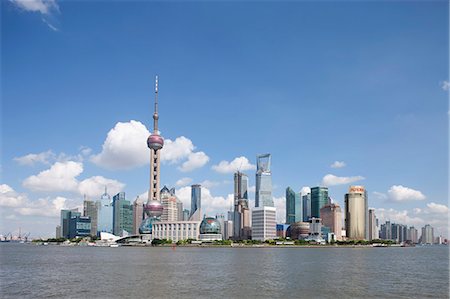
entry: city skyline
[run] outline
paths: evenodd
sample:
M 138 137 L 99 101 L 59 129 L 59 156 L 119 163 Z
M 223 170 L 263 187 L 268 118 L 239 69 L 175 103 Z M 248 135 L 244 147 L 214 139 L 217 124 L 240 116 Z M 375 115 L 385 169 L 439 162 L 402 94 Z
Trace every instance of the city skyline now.
M 304 187 L 327 186 L 332 199 L 344 208 L 344 197 L 349 185 L 364 185 L 368 193 L 369 208 L 373 208 L 381 223 L 388 220 L 420 228 L 429 223 L 435 228 L 435 235 L 449 235 L 444 230 L 448 213 L 447 190 L 447 147 L 448 91 L 448 29 L 441 27 L 447 20 L 443 3 L 389 4 L 357 4 L 341 3 L 348 11 L 332 4 L 324 11 L 325 4 L 285 4 L 277 7 L 270 3 L 256 7 L 261 15 L 241 34 L 239 26 L 249 25 L 244 14 L 252 8 L 250 4 L 239 4 L 242 13 L 225 4 L 178 4 L 144 3 L 132 5 L 54 2 L 58 9 L 50 7 L 41 11 L 19 5 L 20 1 L 2 2 L 3 78 L 2 98 L 1 233 L 30 230 L 33 236 L 52 236 L 59 221 L 59 210 L 82 207 L 84 193 L 91 200 L 99 199 L 107 185 L 110 196 L 124 190 L 130 203 L 138 196 L 145 200 L 148 189 L 149 151 L 145 142 L 151 131 L 153 76 L 160 74 L 159 109 L 164 116 L 159 122 L 165 142 L 162 154 L 161 186 L 177 186 L 176 193 L 186 209 L 190 207 L 192 183 L 202 185 L 202 211 L 209 216 L 228 211 L 233 203 L 233 173 L 239 170 L 249 177 L 249 207 L 255 204 L 256 155 L 270 152 L 274 201 L 279 223 L 285 222 L 285 189 L 289 186 L 297 193 Z M 324 28 L 308 29 L 304 27 L 323 18 L 340 19 L 343 14 L 362 23 L 359 29 L 346 22 L 337 26 L 338 37 L 327 34 Z M 91 32 L 88 24 L 77 27 L 73 18 L 84 16 L 89 22 L 96 19 L 91 11 L 100 8 L 106 9 L 105 22 Z M 373 26 L 373 14 L 366 21 L 359 18 L 369 6 L 378 11 L 388 25 Z M 432 33 L 408 36 L 410 26 Z M 236 24 L 218 14 L 224 10 L 234 16 Z M 274 16 L 272 28 L 264 27 L 266 19 L 261 16 Z M 158 28 L 165 17 L 175 22 L 166 28 Z M 114 24 L 114 18 L 119 16 L 128 21 L 121 27 Z M 130 13 L 140 11 L 133 22 L 129 14 L 121 14 L 122 8 Z M 187 8 L 187 16 L 175 12 L 173 8 Z M 432 15 L 418 17 L 425 6 Z M 194 22 L 185 28 L 178 27 L 189 20 Z M 302 15 L 298 20 L 289 8 Z M 259 34 L 260 25 L 268 35 Z M 239 47 L 230 46 L 237 38 Z M 160 15 L 154 13 L 151 8 L 159 9 Z

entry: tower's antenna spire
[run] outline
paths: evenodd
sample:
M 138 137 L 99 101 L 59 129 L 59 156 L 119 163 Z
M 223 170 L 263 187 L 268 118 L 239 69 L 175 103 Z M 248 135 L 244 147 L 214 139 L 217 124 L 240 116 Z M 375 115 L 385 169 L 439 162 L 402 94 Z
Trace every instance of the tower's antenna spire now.
M 154 122 L 154 133 L 158 134 L 158 117 L 159 119 L 158 112 L 158 75 L 156 75 L 155 84 L 155 95 L 154 112 L 153 116 Z

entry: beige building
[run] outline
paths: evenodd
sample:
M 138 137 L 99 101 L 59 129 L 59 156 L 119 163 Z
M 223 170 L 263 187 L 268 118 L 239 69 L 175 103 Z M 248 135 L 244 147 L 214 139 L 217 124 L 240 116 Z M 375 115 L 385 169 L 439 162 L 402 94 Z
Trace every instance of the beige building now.
M 168 239 L 173 241 L 171 242 L 176 242 L 180 240 L 184 240 L 191 239 L 198 240 L 199 236 L 199 230 L 201 221 L 176 221 L 172 222 L 156 222 L 152 224 L 152 239 Z
M 139 234 L 139 228 L 144 218 L 144 206 L 143 200 L 140 200 L 138 196 L 135 201 L 133 203 L 133 229 L 132 233 L 135 234 Z
M 349 191 L 345 196 L 345 228 L 348 239 L 353 240 L 358 240 L 369 239 L 368 218 L 368 207 L 367 192 L 363 186 L 350 186 Z
M 339 205 L 335 203 L 330 203 L 332 204 L 327 204 L 320 209 L 320 214 L 322 219 L 322 223 L 324 227 L 329 227 L 331 232 L 335 234 L 336 241 L 337 240 L 342 240 L 342 213 L 341 209 Z
M 161 216 L 161 221 L 165 222 L 170 221 L 168 222 L 178 221 L 178 214 L 177 197 L 175 196 L 174 189 L 169 190 L 165 185 L 164 188 L 161 190 L 160 197 L 163 208 L 163 212 Z

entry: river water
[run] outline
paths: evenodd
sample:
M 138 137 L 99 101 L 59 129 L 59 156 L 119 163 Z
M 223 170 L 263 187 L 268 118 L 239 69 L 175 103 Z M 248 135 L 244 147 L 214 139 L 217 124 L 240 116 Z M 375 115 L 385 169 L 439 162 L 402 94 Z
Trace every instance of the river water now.
M 282 298 L 449 298 L 449 248 L 445 246 L 432 246 L 409 248 L 197 248 L 179 247 L 174 250 L 170 248 L 126 247 L 113 248 L 105 247 L 69 247 L 3 243 L 0 247 L 0 298 L 62 298 L 253 298 L 257 297 Z

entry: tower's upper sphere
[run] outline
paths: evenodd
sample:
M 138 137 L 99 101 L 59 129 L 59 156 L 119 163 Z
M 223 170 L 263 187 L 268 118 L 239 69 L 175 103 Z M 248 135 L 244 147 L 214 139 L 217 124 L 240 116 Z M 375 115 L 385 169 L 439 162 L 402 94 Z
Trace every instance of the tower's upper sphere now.
M 150 217 L 159 217 L 161 216 L 163 212 L 163 208 L 162 204 L 158 201 L 157 200 L 153 200 L 149 203 L 145 205 L 144 206 L 144 210 L 146 214 Z
M 160 135 L 156 134 L 152 134 L 148 137 L 147 142 L 147 144 L 150 149 L 157 150 L 163 148 L 164 142 L 164 140 Z

